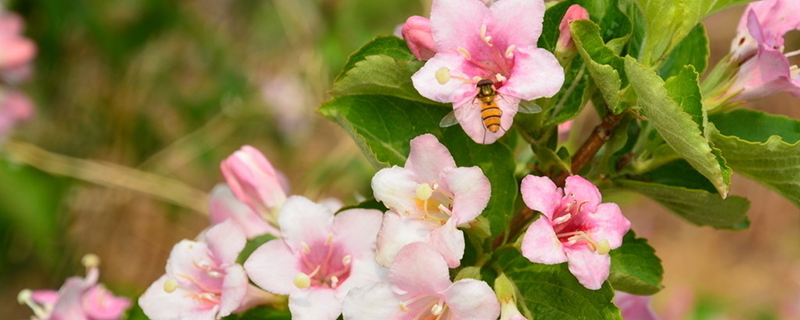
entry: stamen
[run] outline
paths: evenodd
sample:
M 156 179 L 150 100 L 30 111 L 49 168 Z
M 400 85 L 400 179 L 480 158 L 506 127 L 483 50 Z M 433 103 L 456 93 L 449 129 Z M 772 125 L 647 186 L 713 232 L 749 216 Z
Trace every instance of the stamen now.
M 164 291 L 168 293 L 172 293 L 173 292 L 179 288 L 179 284 L 177 280 L 171 278 L 165 282 L 163 287 Z
M 514 57 L 513 52 L 516 48 L 516 46 L 514 45 L 510 45 L 507 49 L 504 55 L 507 59 L 511 59 Z
M 323 243 L 327 246 L 329 246 L 332 242 L 334 234 L 333 236 L 333 234 L 329 234 L 326 239 L 325 243 Z
M 351 255 L 347 255 L 342 258 L 342 263 L 344 266 L 348 266 L 351 262 L 352 259 Z
M 431 309 L 431 314 L 437 316 L 441 314 L 443 310 L 443 308 L 441 304 L 435 304 Z
M 305 254 L 309 254 L 311 252 L 310 248 L 308 244 L 304 242 L 301 242 L 301 246 Z
M 798 50 L 797 50 L 787 53 L 783 54 L 788 58 L 789 57 L 797 56 L 795 55 L 800 55 L 800 49 Z
M 444 213 L 448 215 L 448 216 L 452 216 L 453 214 L 451 210 L 443 205 L 444 204 L 440 204 L 438 207 L 439 210 Z
M 790 77 L 794 78 L 795 77 L 799 75 L 800 75 L 800 68 L 796 65 L 794 65 L 790 67 Z
M 490 42 L 492 38 L 491 36 L 487 36 L 486 34 L 487 30 L 487 25 L 485 24 L 484 23 L 481 27 L 480 34 L 481 38 L 485 44 L 486 43 L 489 47 L 492 47 L 493 46 Z
M 32 298 L 32 291 L 28 289 L 23 289 L 25 290 L 20 291 L 17 298 L 19 304 L 24 304 L 28 306 L 33 312 L 35 316 L 35 319 L 45 319 L 49 317 L 49 312 L 36 303 Z
M 576 211 L 580 212 L 582 211 L 582 207 L 584 204 L 590 202 L 587 200 L 582 201 L 578 206 L 578 210 Z
M 464 48 L 459 47 L 459 48 L 456 49 L 456 51 L 463 55 L 466 60 L 472 60 L 471 54 Z
M 338 277 L 336 276 L 331 276 L 331 288 L 335 288 L 337 285 L 339 281 Z
M 450 81 L 451 78 L 449 69 L 445 67 L 441 67 L 443 68 L 438 69 L 435 74 L 436 79 L 439 84 L 443 85 Z
M 498 83 L 504 83 L 507 79 L 506 77 L 499 73 L 498 72 L 495 76 L 495 79 L 496 77 Z
M 81 261 L 83 265 L 87 268 L 97 267 L 100 263 L 100 259 L 97 255 L 93 254 L 87 254 L 82 257 Z
M 309 275 L 307 275 L 303 273 L 298 273 L 300 274 L 297 274 L 293 281 L 294 285 L 298 288 L 302 289 L 307 288 L 309 287 L 311 282 L 310 279 Z
M 212 270 L 207 272 L 208 275 L 213 278 L 222 278 L 223 276 L 223 274 L 215 270 Z
M 430 185 L 426 183 L 422 183 L 417 186 L 416 191 L 416 195 L 418 199 L 425 201 L 429 199 L 433 193 L 433 190 Z
M 404 312 L 407 312 L 408 310 L 408 309 L 407 305 L 403 302 L 399 302 L 398 305 L 400 309 Z
M 560 224 L 561 224 L 571 219 L 571 214 L 568 213 L 568 214 L 563 215 L 553 220 L 553 224 L 557 225 Z

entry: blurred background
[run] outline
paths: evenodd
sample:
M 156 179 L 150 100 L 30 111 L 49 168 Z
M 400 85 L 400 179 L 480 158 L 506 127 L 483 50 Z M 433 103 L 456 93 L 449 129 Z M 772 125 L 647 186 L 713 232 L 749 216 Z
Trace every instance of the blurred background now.
M 208 225 L 208 218 L 196 210 L 203 207 L 204 194 L 223 179 L 218 168 L 220 161 L 246 143 L 258 148 L 287 176 L 293 193 L 316 199 L 332 196 L 352 204 L 359 195 L 370 196 L 369 181 L 375 172 L 343 129 L 314 113 L 349 54 L 375 36 L 390 33 L 410 15 L 427 15 L 430 1 L 314 0 L 226 1 L 214 0 L 174 1 L 152 0 L 20 0 L 5 2 L 8 9 L 22 15 L 28 24 L 25 34 L 36 42 L 39 50 L 32 79 L 21 87 L 37 103 L 37 116 L 13 132 L 9 140 L 30 150 L 38 169 L 0 155 L 0 308 L 9 319 L 29 318 L 31 311 L 15 302 L 20 289 L 58 289 L 66 277 L 85 274 L 79 258 L 91 252 L 101 256 L 101 281 L 118 294 L 137 296 L 162 273 L 171 247 L 181 239 L 194 237 Z M 654 297 L 654 308 L 665 319 L 800 319 L 800 210 L 766 188 L 735 175 L 731 193 L 751 198 L 751 228 L 741 232 L 721 231 L 693 226 L 645 199 L 631 196 L 618 198 L 638 235 L 647 237 L 665 264 L 665 289 Z M 711 41 L 712 64 L 726 54 L 744 6 L 722 12 L 705 21 Z M 782 94 L 743 106 L 800 118 L 800 101 Z M 789 34 L 786 51 L 800 49 L 800 34 Z M 158 180 L 147 180 L 143 172 L 157 174 Z M 586 125 L 580 134 L 587 135 L 592 126 Z M 595 122 L 597 117 L 587 112 L 584 116 Z

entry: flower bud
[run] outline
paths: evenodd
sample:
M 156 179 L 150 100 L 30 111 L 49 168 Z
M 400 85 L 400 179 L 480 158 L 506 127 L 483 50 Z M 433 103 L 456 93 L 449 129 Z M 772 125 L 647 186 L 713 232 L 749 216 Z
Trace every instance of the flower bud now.
M 576 50 L 575 45 L 571 37 L 570 28 L 569 26 L 571 22 L 577 20 L 588 19 L 589 17 L 588 11 L 580 5 L 572 5 L 567 10 L 559 26 L 560 34 L 556 44 L 555 55 L 563 65 L 574 57 Z
M 433 57 L 436 52 L 436 45 L 432 36 L 430 23 L 429 19 L 419 16 L 410 16 L 403 26 L 401 32 L 404 39 L 405 39 L 410 50 L 415 57 L 420 60 L 427 60 Z
M 249 206 L 255 211 L 268 216 L 275 216 L 286 199 L 286 193 L 280 172 L 276 172 L 265 156 L 256 149 L 246 145 L 222 162 L 221 169 L 224 177 L 235 197 Z

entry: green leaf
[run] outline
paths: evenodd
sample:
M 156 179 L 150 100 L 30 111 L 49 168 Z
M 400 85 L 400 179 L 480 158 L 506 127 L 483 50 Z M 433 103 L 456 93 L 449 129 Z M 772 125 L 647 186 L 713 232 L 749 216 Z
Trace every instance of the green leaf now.
M 543 31 L 538 43 L 538 47 L 546 49 L 550 51 L 554 51 L 560 32 L 559 27 L 564 15 L 569 7 L 575 4 L 580 5 L 586 9 L 589 14 L 589 18 L 600 26 L 603 31 L 602 38 L 605 42 L 613 41 L 621 47 L 630 35 L 632 29 L 632 25 L 626 11 L 619 8 L 626 6 L 628 1 L 608 0 L 564 0 L 549 8 L 545 13 L 543 24 Z M 614 39 L 618 39 L 623 41 L 614 41 Z
M 723 199 L 717 194 L 702 190 L 684 188 L 654 183 L 620 179 L 613 181 L 615 185 L 623 189 L 630 190 L 648 197 L 695 225 L 708 226 L 718 229 L 740 230 L 749 227 L 749 221 L 746 214 L 750 206 L 750 202 L 745 198 L 737 196 L 730 196 Z
M 683 111 L 691 116 L 693 121 L 698 124 L 701 133 L 704 127 L 705 118 L 702 102 L 702 97 L 698 86 L 697 85 L 699 76 L 692 65 L 689 65 L 680 69 L 676 75 L 667 79 L 665 83 L 665 87 L 668 93 L 669 98 L 676 102 L 683 110 Z
M 651 295 L 660 291 L 664 287 L 661 283 L 663 278 L 663 268 L 661 264 L 661 260 L 655 255 L 655 251 L 644 238 L 636 238 L 634 231 L 629 231 L 623 239 L 623 245 L 609 253 L 611 257 L 611 264 L 610 275 L 608 279 L 614 289 L 638 295 Z
M 589 76 L 582 58 L 580 56 L 576 56 L 572 63 L 573 67 L 569 69 L 565 76 L 567 84 L 559 93 L 552 98 L 556 101 L 553 112 L 553 119 L 548 122 L 547 126 L 557 125 L 575 118 L 587 103 L 590 95 L 593 91 L 593 87 L 589 86 L 588 81 Z
M 684 160 L 676 160 L 668 163 L 648 172 L 630 177 L 630 179 L 655 183 L 671 186 L 682 187 L 690 189 L 698 189 L 707 191 L 711 193 L 717 193 L 715 187 L 703 176 L 695 170 Z
M 230 315 L 223 318 L 225 320 L 291 320 L 292 318 L 291 313 L 287 310 L 277 310 L 269 308 L 263 307 L 254 307 L 242 313 Z
M 249 256 L 259 247 L 265 243 L 277 238 L 273 235 L 269 234 L 264 234 L 248 240 L 245 246 L 238 256 L 237 259 L 237 263 L 242 264 L 246 261 Z
M 651 123 L 671 147 L 714 185 L 722 197 L 726 197 L 729 189 L 731 170 L 724 165 L 724 161 L 715 154 L 692 115 L 683 110 L 690 110 L 699 94 L 688 97 L 682 97 L 677 103 L 672 97 L 678 97 L 680 93 L 693 92 L 699 92 L 696 72 L 683 72 L 667 86 L 657 74 L 628 56 L 625 60 L 625 69 L 631 81 L 631 85 L 638 96 L 638 103 Z
M 405 41 L 395 36 L 380 36 L 375 38 L 360 48 L 349 56 L 348 60 L 339 75 L 336 76 L 335 82 L 340 81 L 350 69 L 354 68 L 357 63 L 366 59 L 367 56 L 376 55 L 385 55 L 399 61 L 411 61 L 416 59 L 409 50 Z
M 638 59 L 646 66 L 659 66 L 674 47 L 684 39 L 697 24 L 711 14 L 728 7 L 749 2 L 753 0 L 636 0 L 644 19 L 636 22 L 644 22 L 646 33 Z
M 419 94 L 412 84 L 411 76 L 424 65 L 424 61 L 398 61 L 391 57 L 384 55 L 370 55 L 355 64 L 345 75 L 335 82 L 333 88 L 330 93 L 335 96 L 352 95 L 366 95 L 370 94 L 392 96 L 425 103 L 435 103 Z
M 382 203 L 373 198 L 369 199 L 361 202 L 355 205 L 347 206 L 343 207 L 337 211 L 337 214 L 343 211 L 354 209 L 371 209 L 378 210 L 384 212 L 388 210 Z
M 623 60 L 605 45 L 600 35 L 600 27 L 596 24 L 590 21 L 584 20 L 578 20 L 570 24 L 571 31 L 573 39 L 580 54 L 584 61 L 594 83 L 600 91 L 609 109 L 617 111 L 616 109 L 620 102 L 620 89 L 625 81 L 620 75 L 619 70 L 623 70 Z
M 722 153 L 730 166 L 740 173 L 767 186 L 792 202 L 796 206 L 800 207 L 800 121 L 782 116 L 768 114 L 760 111 L 742 109 L 711 117 L 711 122 L 708 126 L 709 138 Z
M 537 319 L 622 319 L 619 309 L 612 302 L 614 293 L 607 281 L 599 290 L 590 290 L 583 287 L 569 271 L 566 263 L 551 265 L 533 263 L 526 259 L 516 250 L 507 250 L 500 259 L 505 261 L 501 267 L 506 276 L 515 284 L 522 296 L 521 301 L 528 312 L 523 309 L 523 315 L 528 313 Z
M 666 79 L 679 73 L 685 65 L 693 65 L 698 73 L 701 75 L 708 65 L 708 60 L 710 53 L 709 42 L 705 28 L 702 24 L 698 24 L 672 51 L 659 69 L 659 73 L 662 78 Z

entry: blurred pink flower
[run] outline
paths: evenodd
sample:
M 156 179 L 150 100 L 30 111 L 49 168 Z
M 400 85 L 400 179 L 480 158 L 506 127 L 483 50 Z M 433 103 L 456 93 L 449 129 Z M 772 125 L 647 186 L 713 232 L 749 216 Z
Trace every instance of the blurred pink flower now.
M 272 296 L 248 283 L 248 279 L 242 266 L 235 262 L 246 242 L 244 232 L 231 220 L 213 226 L 202 234 L 202 240 L 195 241 L 183 240 L 175 245 L 167 262 L 166 274 L 153 283 L 139 299 L 139 304 L 146 315 L 152 319 L 218 319 L 236 312 L 245 310 L 252 306 L 269 302 Z
M 598 290 L 609 275 L 610 261 L 609 251 L 622 245 L 622 236 L 630 229 L 630 222 L 622 215 L 618 206 L 613 203 L 601 203 L 601 194 L 595 185 L 579 176 L 568 176 L 564 189 L 558 188 L 549 178 L 529 175 L 523 179 L 521 186 L 523 200 L 528 207 L 543 214 L 530 225 L 524 236 L 521 249 L 524 256 L 534 263 L 554 264 L 568 262 L 569 269 L 582 285 L 589 289 Z
M 478 0 L 434 0 L 432 4 L 430 26 L 436 53 L 412 78 L 414 86 L 422 96 L 442 103 L 453 103 L 455 117 L 465 132 L 477 143 L 491 144 L 505 134 L 511 127 L 514 116 L 518 111 L 520 100 L 532 100 L 543 97 L 550 97 L 559 91 L 564 81 L 564 71 L 551 52 L 535 47 L 541 32 L 545 7 L 542 0 L 506 0 L 495 2 L 490 7 Z M 476 98 L 479 92 L 477 85 L 482 80 L 491 82 L 493 101 L 489 104 L 500 109 L 500 127 L 490 131 L 484 123 L 481 111 L 485 102 Z
M 115 296 L 102 285 L 97 283 L 99 276 L 99 257 L 92 255 L 86 255 L 83 260 L 84 264 L 87 268 L 86 278 L 70 277 L 58 291 L 50 290 L 23 290 L 18 297 L 19 301 L 28 305 L 34 312 L 32 319 L 45 320 L 107 320 L 120 319 L 125 311 L 130 305 L 130 299 Z
M 8 89 L 4 90 L 0 86 L 0 140 L 13 128 L 17 125 L 32 118 L 35 113 L 35 109 L 33 104 L 27 96 L 17 91 Z
M 262 245 L 249 257 L 244 266 L 252 281 L 267 291 L 282 295 L 289 295 L 289 307 L 293 319 L 334 320 L 341 314 L 341 302 L 351 289 L 381 281 L 386 271 L 375 262 L 374 254 L 376 239 L 382 220 L 382 215 L 378 210 L 352 209 L 341 212 L 334 217 L 334 212 L 301 196 L 288 197 L 280 212 L 279 221 L 282 238 L 270 241 Z
M 376 173 L 372 180 L 372 187 L 375 199 L 382 202 L 388 208 L 378 240 L 376 259 L 382 266 L 389 266 L 402 247 L 413 242 L 426 242 L 442 254 L 450 267 L 457 267 L 464 253 L 465 245 L 463 232 L 456 228 L 466 224 L 475 219 L 486 207 L 491 194 L 491 184 L 479 167 L 458 167 L 447 148 L 443 145 L 432 134 L 425 134 L 410 140 L 410 153 L 404 167 L 395 166 L 383 169 Z
M 651 296 L 647 296 L 635 295 L 620 291 L 615 291 L 614 302 L 621 311 L 623 319 L 628 320 L 658 320 L 659 318 L 652 309 L 650 305 Z
M 5 13 L 0 10 L 0 78 L 7 82 L 18 82 L 26 78 L 29 73 L 31 63 L 36 54 L 36 46 L 30 39 L 24 38 L 21 34 L 24 28 L 24 24 L 22 20 L 18 15 L 10 13 Z
M 424 243 L 417 242 L 405 246 L 398 254 L 389 270 L 388 281 L 352 290 L 344 300 L 343 313 L 345 319 L 360 320 L 386 319 L 390 320 L 413 319 L 464 320 L 495 320 L 500 314 L 500 308 L 497 298 L 492 290 L 486 282 L 473 279 L 463 279 L 453 283 L 450 279 L 447 263 L 439 253 Z

